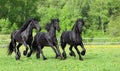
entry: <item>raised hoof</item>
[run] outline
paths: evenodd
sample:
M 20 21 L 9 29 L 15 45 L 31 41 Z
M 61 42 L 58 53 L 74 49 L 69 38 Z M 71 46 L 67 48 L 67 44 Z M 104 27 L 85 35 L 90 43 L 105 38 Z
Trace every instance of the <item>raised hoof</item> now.
M 27 57 L 30 57 L 32 55 L 29 53 L 28 52 Z
M 43 60 L 47 60 L 47 58 L 43 58 Z
M 23 51 L 23 55 L 26 56 L 27 52 L 25 51 Z
M 69 55 L 72 56 L 76 57 L 75 53 L 70 52 Z
M 86 52 L 87 51 L 82 51 L 81 54 L 82 55 L 84 56 Z

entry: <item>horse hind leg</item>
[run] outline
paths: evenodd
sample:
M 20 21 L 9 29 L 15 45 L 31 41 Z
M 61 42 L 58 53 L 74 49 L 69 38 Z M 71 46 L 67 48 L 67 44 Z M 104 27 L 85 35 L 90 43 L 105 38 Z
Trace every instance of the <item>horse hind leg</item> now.
M 44 55 L 42 49 L 44 47 L 38 46 L 39 52 L 37 53 L 41 53 L 41 54 L 43 58 L 43 60 L 47 60 L 47 59 Z
M 18 52 L 18 49 L 16 49 L 17 47 L 16 46 L 16 42 L 13 40 L 10 42 L 9 51 L 10 49 L 9 54 L 12 54 L 13 50 L 15 53 L 15 58 L 16 60 L 20 60 L 20 56 Z
M 17 50 L 18 60 L 21 56 L 21 54 L 19 50 L 19 49 L 22 44 L 18 44 L 17 46 Z
M 69 51 L 70 49 L 70 51 L 69 55 L 72 56 L 76 57 L 76 56 L 73 50 L 72 51 L 73 46 L 70 46 Z
M 65 50 L 66 43 L 61 43 L 61 47 L 63 51 L 63 54 L 62 52 L 63 59 L 66 59 L 67 58 Z
M 19 47 L 16 47 L 16 42 L 14 42 L 14 45 L 15 49 L 14 47 L 15 56 L 16 60 L 20 60 L 20 56 L 21 56 L 19 51 Z

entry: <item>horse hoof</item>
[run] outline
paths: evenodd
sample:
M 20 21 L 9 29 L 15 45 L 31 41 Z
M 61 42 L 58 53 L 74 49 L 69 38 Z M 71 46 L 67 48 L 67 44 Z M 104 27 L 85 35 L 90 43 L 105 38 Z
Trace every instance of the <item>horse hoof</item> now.
M 20 60 L 20 56 L 16 56 L 16 60 Z
M 76 57 L 75 53 L 70 52 L 69 55 L 72 56 Z
M 22 57 L 21 56 L 20 52 L 17 52 L 18 57 Z
M 30 57 L 32 55 L 29 53 L 28 52 L 27 57 Z
M 27 57 L 30 57 L 32 55 L 28 55 L 27 53 Z
M 47 58 L 43 58 L 43 60 L 47 60 Z
M 79 58 L 80 61 L 83 61 L 83 58 Z
M 38 59 L 40 59 L 40 56 L 35 57 Z
M 82 51 L 81 54 L 82 55 L 84 56 L 86 52 L 87 51 Z
M 23 51 L 23 55 L 26 56 L 27 52 L 25 51 Z
M 61 58 L 62 60 L 62 56 L 58 55 L 57 54 L 55 58 L 58 59 L 60 59 Z
M 66 57 L 63 57 L 63 60 L 66 60 Z
M 63 59 L 66 59 L 67 58 L 66 54 L 62 53 Z

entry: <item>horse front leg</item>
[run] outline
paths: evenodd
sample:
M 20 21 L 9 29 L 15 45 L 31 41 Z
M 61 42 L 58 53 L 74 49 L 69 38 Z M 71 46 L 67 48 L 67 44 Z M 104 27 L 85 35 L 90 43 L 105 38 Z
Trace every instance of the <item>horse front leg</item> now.
M 59 58 L 59 56 L 62 60 L 62 55 L 60 51 L 59 46 L 58 44 L 55 45 L 56 49 L 56 50 L 58 53 L 56 56 L 56 58 Z
M 81 56 L 79 49 L 78 50 L 77 46 L 74 46 L 79 56 L 79 60 L 83 60 L 83 58 Z
M 30 49 L 30 52 L 28 52 L 27 57 L 30 57 L 33 52 L 32 45 L 29 45 Z
M 85 50 L 84 46 L 82 41 L 80 45 L 82 49 L 81 55 L 85 55 L 86 51 L 86 48 Z
M 51 43 L 49 43 L 49 44 L 55 53 L 56 54 L 55 58 L 59 57 L 58 56 L 58 52 L 57 51 Z
M 65 50 L 66 43 L 61 43 L 61 47 L 63 51 L 63 54 L 62 52 L 63 59 L 66 59 L 67 58 Z
M 27 43 L 25 42 L 23 43 L 26 49 L 26 50 L 23 51 L 23 55 L 26 56 L 28 49 Z
M 76 57 L 76 56 L 73 50 L 72 51 L 73 46 L 71 45 L 69 48 L 70 52 L 69 55 L 72 56 Z

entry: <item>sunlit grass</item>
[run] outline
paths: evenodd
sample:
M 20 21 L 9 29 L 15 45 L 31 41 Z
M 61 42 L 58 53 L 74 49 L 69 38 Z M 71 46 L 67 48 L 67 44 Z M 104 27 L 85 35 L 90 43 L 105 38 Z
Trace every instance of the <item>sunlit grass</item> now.
M 84 61 L 80 61 L 78 60 L 78 56 L 76 52 L 77 58 L 76 56 L 76 58 L 72 57 L 69 56 L 69 50 L 67 45 L 66 50 L 67 54 L 67 58 L 66 60 L 54 59 L 55 55 L 52 49 L 48 47 L 45 48 L 44 51 L 45 56 L 49 59 L 45 61 L 42 60 L 42 56 L 40 59 L 36 59 L 36 57 L 34 53 L 30 58 L 28 58 L 22 55 L 20 60 L 18 61 L 15 60 L 15 57 L 14 52 L 11 56 L 7 56 L 7 48 L 0 48 L 0 71 L 119 71 L 120 69 L 120 45 L 85 45 L 85 46 L 87 50 L 87 52 L 85 56 L 83 56 Z M 22 46 L 20 50 L 21 50 L 21 55 L 23 50 L 24 50 L 24 46 Z M 73 51 L 77 52 L 75 50 Z
M 72 57 L 69 56 L 69 46 L 66 47 L 67 57 L 67 59 L 65 60 L 55 59 L 55 55 L 52 49 L 48 47 L 44 48 L 44 53 L 48 60 L 44 61 L 42 60 L 42 56 L 40 59 L 36 59 L 36 55 L 34 54 L 29 58 L 26 57 L 22 55 L 22 53 L 24 49 L 25 49 L 23 45 L 20 49 L 21 53 L 21 59 L 18 61 L 15 60 L 15 57 L 14 52 L 11 56 L 7 56 L 7 50 L 8 44 L 10 40 L 10 36 L 8 35 L 0 35 L 0 53 L 0 71 L 119 71 L 120 69 L 120 45 L 85 45 L 85 47 L 87 50 L 87 52 L 85 56 L 83 56 L 84 61 L 82 61 L 78 60 L 78 56 L 76 52 L 77 57 L 76 58 Z M 8 42 L 4 42 L 3 42 L 4 40 Z M 79 49 L 81 50 L 80 46 Z M 4 47 L 3 45 L 5 43 Z M 74 50 L 76 53 L 75 49 Z M 62 50 L 61 51 L 62 53 Z

